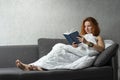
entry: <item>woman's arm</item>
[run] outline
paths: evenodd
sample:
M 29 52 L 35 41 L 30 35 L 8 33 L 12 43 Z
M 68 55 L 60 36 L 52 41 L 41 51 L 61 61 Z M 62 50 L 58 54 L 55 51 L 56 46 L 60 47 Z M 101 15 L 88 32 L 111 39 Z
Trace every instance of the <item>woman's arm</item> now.
M 105 49 L 105 45 L 103 40 L 101 36 L 97 36 L 97 44 L 92 43 L 88 41 L 83 37 L 79 38 L 81 37 L 78 37 L 79 41 L 84 43 L 88 45 L 92 44 L 91 48 L 92 46 L 94 48 L 98 51 L 101 52 Z
M 98 36 L 97 39 L 97 44 L 93 44 L 92 42 L 93 46 L 93 49 L 94 47 L 97 51 L 101 52 L 105 49 L 105 45 L 103 40 L 101 36 Z M 86 41 L 86 44 L 89 45 L 90 43 L 91 42 Z

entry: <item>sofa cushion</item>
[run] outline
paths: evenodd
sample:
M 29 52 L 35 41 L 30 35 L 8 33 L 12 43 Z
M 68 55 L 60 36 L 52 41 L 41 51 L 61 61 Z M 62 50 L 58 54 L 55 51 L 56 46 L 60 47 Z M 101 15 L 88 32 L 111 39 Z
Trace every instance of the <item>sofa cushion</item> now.
M 119 45 L 116 43 L 113 44 L 105 49 L 102 53 L 99 54 L 95 61 L 93 65 L 96 66 L 103 66 L 108 63 L 108 62 L 112 57 L 113 56 L 114 56 L 117 50 Z
M 22 71 L 23 70 L 21 70 L 17 68 L 13 67 L 11 68 L 0 68 L 0 80 L 19 80 L 19 76 Z
M 20 77 L 21 79 L 22 80 L 90 80 L 88 79 L 93 80 L 112 80 L 113 77 L 112 74 L 113 76 L 112 71 L 112 67 L 108 66 L 103 66 L 105 67 L 92 67 L 84 69 L 69 70 L 65 69 L 66 70 L 62 69 L 64 70 L 59 69 L 46 71 L 24 71 L 22 72 Z
M 0 68 L 0 80 L 84 80 L 82 79 L 86 80 L 90 80 L 88 79 L 95 80 L 112 80 L 113 76 L 112 75 L 112 67 L 108 66 L 103 66 L 105 67 L 92 67 L 84 69 L 69 70 L 65 69 L 47 70 L 49 71 L 25 71 L 21 70 L 18 68 L 12 67 L 14 68 Z
M 44 38 L 40 38 L 39 40 L 38 38 L 38 43 L 39 53 L 39 57 L 41 57 L 49 53 L 54 45 L 57 43 L 63 43 L 67 44 L 67 43 L 66 39 L 56 39 Z

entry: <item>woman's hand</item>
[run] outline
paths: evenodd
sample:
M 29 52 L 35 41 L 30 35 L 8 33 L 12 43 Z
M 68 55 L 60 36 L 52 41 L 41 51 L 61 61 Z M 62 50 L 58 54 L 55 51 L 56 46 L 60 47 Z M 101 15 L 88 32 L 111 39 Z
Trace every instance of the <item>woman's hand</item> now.
M 77 37 L 79 41 L 84 43 L 87 44 L 88 42 L 84 37 L 80 36 L 81 37 Z
M 75 48 L 79 47 L 77 46 L 79 45 L 74 42 L 72 44 L 72 46 Z

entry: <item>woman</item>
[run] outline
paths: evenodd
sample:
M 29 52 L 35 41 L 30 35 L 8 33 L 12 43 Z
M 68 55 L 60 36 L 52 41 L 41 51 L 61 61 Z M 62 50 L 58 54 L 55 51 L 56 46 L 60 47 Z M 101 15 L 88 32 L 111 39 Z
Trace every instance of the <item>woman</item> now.
M 80 36 L 82 37 L 77 37 L 81 43 L 80 44 L 76 44 L 73 42 L 71 47 L 71 45 L 67 45 L 60 43 L 59 43 L 54 46 L 53 47 L 51 51 L 45 56 L 34 62 L 30 64 L 25 64 L 20 61 L 21 60 L 16 60 L 16 66 L 21 69 L 24 70 L 28 70 L 28 71 L 32 70 L 41 71 L 45 69 L 62 69 L 60 68 L 67 69 L 73 69 L 82 68 L 90 66 L 95 59 L 97 53 L 101 52 L 105 49 L 105 45 L 103 40 L 101 36 L 99 35 L 100 33 L 100 31 L 98 23 L 93 17 L 87 17 L 84 21 L 83 19 L 82 28 L 81 26 L 81 31 Z M 85 65 L 84 64 L 84 63 L 88 65 L 87 66 Z M 90 56 L 91 55 L 93 56 Z
M 99 51 L 100 52 L 102 52 L 103 51 L 105 47 L 104 42 L 102 38 L 99 34 L 100 34 L 100 31 L 98 23 L 93 17 L 89 17 L 85 19 L 82 24 L 81 31 L 80 35 L 91 34 L 92 33 L 95 37 L 96 35 L 97 43 L 97 44 L 90 43 L 89 41 L 86 41 L 84 37 L 80 38 L 79 36 L 79 41 L 84 43 L 88 45 L 94 45 L 92 47 Z M 77 45 L 76 43 L 75 48 Z

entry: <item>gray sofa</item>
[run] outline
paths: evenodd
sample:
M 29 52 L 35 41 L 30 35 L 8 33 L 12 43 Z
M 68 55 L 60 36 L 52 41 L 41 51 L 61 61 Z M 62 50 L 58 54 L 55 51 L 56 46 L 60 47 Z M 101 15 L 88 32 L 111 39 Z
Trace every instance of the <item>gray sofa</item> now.
M 63 43 L 67 44 L 66 40 L 62 39 L 52 39 L 42 38 L 38 40 L 38 45 L 22 45 L 0 46 L 0 80 L 118 80 L 118 64 L 117 53 L 118 47 L 119 47 L 117 43 L 116 43 L 102 53 L 100 54 L 106 54 L 107 57 L 109 52 L 110 54 L 111 52 L 110 56 L 112 57 L 106 59 L 102 56 L 104 55 L 98 55 L 98 56 L 92 66 L 84 69 L 69 70 L 63 69 L 51 70 L 41 71 L 23 71 L 17 68 L 16 69 L 15 61 L 16 59 L 20 59 L 22 62 L 26 63 L 30 63 L 35 61 L 41 57 L 47 54 L 52 48 L 53 45 L 57 43 Z M 105 59 L 105 61 L 101 59 L 101 58 Z

